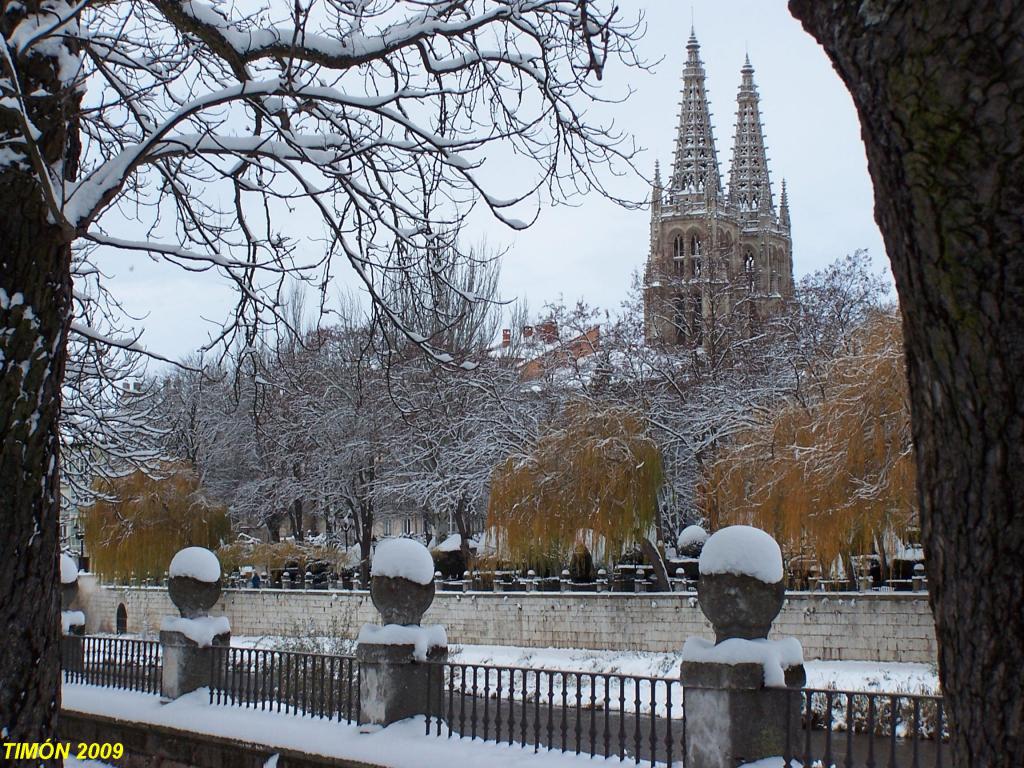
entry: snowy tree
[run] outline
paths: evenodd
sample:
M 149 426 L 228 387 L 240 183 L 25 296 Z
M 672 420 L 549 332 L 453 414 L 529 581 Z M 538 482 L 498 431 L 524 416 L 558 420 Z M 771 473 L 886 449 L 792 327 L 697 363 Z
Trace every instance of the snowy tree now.
M 838 560 L 853 578 L 852 556 L 883 551 L 883 542 L 914 527 L 917 511 L 913 490 L 915 478 L 911 448 L 909 400 L 898 317 L 891 313 L 880 313 L 851 330 L 846 352 L 822 366 L 820 396 L 808 404 L 793 398 L 761 424 L 739 433 L 715 458 L 706 475 L 703 502 L 713 528 L 731 524 L 752 524 L 771 532 L 790 555 L 808 553 L 826 573 Z
M 495 530 L 501 549 L 513 561 L 549 567 L 567 564 L 578 543 L 601 544 L 613 557 L 627 545 L 640 544 L 656 566 L 661 562 L 648 538 L 657 517 L 657 496 L 661 481 L 661 462 L 656 444 L 644 433 L 642 420 L 624 408 L 595 411 L 589 402 L 580 402 L 567 409 L 557 423 L 552 424 L 530 453 L 511 456 L 494 470 L 488 513 L 488 526 Z M 661 565 L 662 586 L 667 587 L 667 578 Z
M 11 740 L 36 741 L 52 733 L 58 694 L 55 571 L 60 401 L 70 334 L 99 335 L 73 316 L 72 247 L 95 244 L 97 262 L 112 248 L 219 276 L 238 288 L 238 306 L 211 342 L 254 339 L 261 324 L 284 321 L 277 302 L 283 282 L 294 277 L 321 288 L 333 278 L 339 260 L 347 263 L 388 321 L 400 320 L 380 298 L 394 285 L 430 270 L 429 250 L 439 232 L 455 230 L 476 202 L 513 228 L 526 226 L 541 193 L 558 198 L 577 190 L 604 189 L 594 167 L 628 159 L 631 149 L 609 130 L 590 121 L 583 112 L 607 63 L 637 65 L 632 46 L 640 29 L 607 4 L 585 0 L 389 0 L 306 2 L 265 1 L 243 7 L 180 0 L 124 1 L 5 0 L 0 18 L 0 184 L 6 215 L 0 222 L 3 268 L 0 272 L 0 473 L 3 621 L 24 638 L 0 659 L 0 716 Z M 483 163 L 485 154 L 502 151 L 532 160 L 532 176 L 518 189 L 509 189 Z M 450 360 L 414 327 L 401 326 L 406 337 L 443 362 Z M 142 226 L 126 226 L 124 210 Z

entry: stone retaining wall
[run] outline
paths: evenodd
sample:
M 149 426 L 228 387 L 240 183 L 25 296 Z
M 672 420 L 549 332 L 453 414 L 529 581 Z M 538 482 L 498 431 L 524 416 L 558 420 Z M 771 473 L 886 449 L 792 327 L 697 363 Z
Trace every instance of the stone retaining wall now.
M 451 644 L 479 644 L 669 652 L 679 650 L 687 636 L 714 637 L 692 593 L 649 594 L 493 593 L 442 593 L 438 594 L 422 623 L 444 624 Z M 773 636 L 793 636 L 801 641 L 806 659 L 890 661 L 934 663 L 937 657 L 933 620 L 925 593 L 790 593 L 774 627 Z M 235 636 L 339 634 L 353 638 L 363 623 L 378 623 L 379 617 L 366 591 L 227 590 L 210 613 L 228 615 Z M 87 616 L 86 632 L 114 632 L 118 605 L 126 606 L 128 632 L 157 632 L 162 615 L 177 615 L 165 589 L 98 586 L 89 576 L 80 578 L 80 603 Z

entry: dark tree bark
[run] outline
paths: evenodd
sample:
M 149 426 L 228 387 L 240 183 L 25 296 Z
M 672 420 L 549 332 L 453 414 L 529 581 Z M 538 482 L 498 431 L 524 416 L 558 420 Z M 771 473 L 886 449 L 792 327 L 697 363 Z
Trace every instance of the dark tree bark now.
M 472 555 L 469 544 L 470 531 L 469 520 L 469 515 L 471 508 L 471 501 L 467 494 L 461 493 L 454 512 L 453 519 L 460 536 L 460 553 L 468 570 L 472 570 Z
M 305 535 L 304 520 L 305 520 L 303 499 L 299 498 L 295 498 L 289 508 L 289 520 L 293 536 L 296 541 L 301 542 L 305 540 Z
M 927 573 L 939 644 L 940 675 L 952 722 L 954 763 L 965 768 L 1018 768 L 1024 764 L 1024 538 L 1024 242 L 1024 3 L 993 0 L 889 1 L 791 0 L 790 10 L 825 48 L 852 94 L 860 116 L 876 198 L 876 215 L 893 266 L 903 317 Z
M 59 598 L 57 568 L 60 485 L 58 420 L 71 306 L 71 234 L 52 222 L 38 178 L 41 166 L 60 167 L 70 176 L 77 167 L 79 148 L 75 116 L 80 96 L 65 91 L 56 73 L 54 58 L 29 56 L 12 59 L 29 118 L 37 130 L 35 152 L 28 152 L 23 143 L 3 142 L 8 153 L 0 165 L 0 624 L 6 632 L 0 647 L 0 717 L 5 741 L 37 741 L 52 737 L 59 708 Z M 26 12 L 37 10 L 38 3 L 12 4 L 0 18 L 0 31 L 5 38 Z M 18 135 L 23 126 L 17 110 L 1 109 L 0 138 Z M 12 73 L 5 64 L 0 75 L 9 78 Z
M 0 243 L 0 328 L 13 329 L 0 334 L 0 573 L 0 624 L 6 631 L 0 647 L 0 721 L 6 728 L 7 741 L 39 741 L 52 735 L 59 699 L 59 598 L 57 569 L 60 485 L 58 468 L 60 385 L 63 376 L 70 293 L 70 249 L 67 240 L 46 223 L 47 210 L 30 182 L 16 171 L 0 173 Z

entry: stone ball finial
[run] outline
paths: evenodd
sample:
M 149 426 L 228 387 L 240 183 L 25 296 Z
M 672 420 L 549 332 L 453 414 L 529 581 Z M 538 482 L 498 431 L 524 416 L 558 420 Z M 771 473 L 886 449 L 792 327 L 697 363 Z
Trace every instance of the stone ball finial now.
M 215 605 L 221 594 L 221 565 L 215 554 L 204 547 L 188 547 L 181 550 L 172 558 L 168 571 L 169 578 L 168 585 L 169 596 L 183 618 L 195 618 L 207 615 L 209 610 Z
M 62 610 L 69 610 L 78 593 L 78 577 L 79 569 L 76 561 L 69 554 L 61 554 L 59 560 L 59 565 L 61 588 L 61 606 Z
M 784 599 L 783 565 L 781 551 L 776 541 L 768 533 L 753 527 L 740 525 L 723 528 L 708 538 L 703 547 L 699 561 L 698 599 L 702 611 L 714 627 L 717 643 L 730 638 L 756 639 L 767 638 L 773 621 L 781 609 Z
M 380 613 L 385 624 L 418 625 L 423 615 L 432 603 L 436 589 L 434 579 L 435 569 L 433 559 L 425 546 L 417 541 L 405 538 L 395 538 L 382 540 L 377 546 L 371 562 L 371 582 L 370 589 L 372 602 Z

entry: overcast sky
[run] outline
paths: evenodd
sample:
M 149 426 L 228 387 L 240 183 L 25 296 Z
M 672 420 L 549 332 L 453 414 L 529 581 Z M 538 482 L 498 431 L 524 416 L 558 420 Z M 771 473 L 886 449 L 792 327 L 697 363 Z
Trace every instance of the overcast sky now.
M 759 90 L 776 204 L 782 178 L 786 178 L 790 201 L 795 273 L 798 277 L 858 248 L 867 248 L 879 269 L 888 269 L 881 237 L 873 218 L 872 191 L 855 111 L 850 97 L 821 49 L 788 14 L 784 0 L 649 0 L 643 2 L 621 1 L 623 9 L 643 8 L 649 26 L 640 50 L 649 61 L 661 60 L 653 74 L 628 73 L 628 83 L 635 91 L 628 103 L 613 109 L 617 125 L 633 134 L 644 151 L 639 164 L 648 175 L 658 159 L 666 175 L 671 163 L 682 71 L 692 15 L 706 70 L 722 179 L 727 183 L 735 114 L 735 99 L 745 52 L 749 52 Z M 561 295 L 570 303 L 580 298 L 593 305 L 615 308 L 625 296 L 633 271 L 643 267 L 648 247 L 648 212 L 624 210 L 597 196 L 590 196 L 571 207 L 546 208 L 532 229 L 517 234 L 492 222 L 477 221 L 471 240 L 485 236 L 490 244 L 509 247 L 502 268 L 502 297 L 525 297 L 535 312 Z M 135 316 L 144 316 L 144 344 L 170 358 L 183 356 L 205 341 L 211 320 L 220 321 L 228 311 L 232 299 L 229 289 L 203 277 L 165 268 L 157 275 L 151 265 L 119 259 L 109 267 L 116 292 Z M 647 193 L 642 178 L 621 180 L 623 196 L 641 200 Z M 627 79 L 613 70 L 607 77 L 610 92 L 620 92 Z

